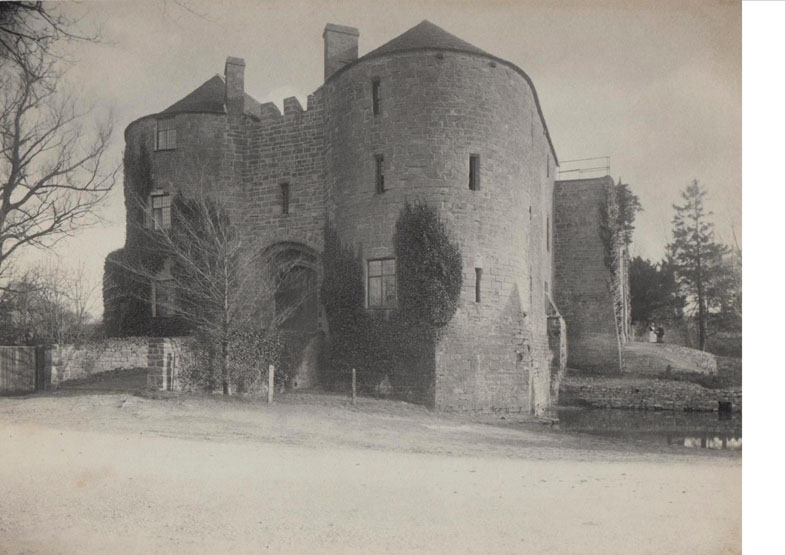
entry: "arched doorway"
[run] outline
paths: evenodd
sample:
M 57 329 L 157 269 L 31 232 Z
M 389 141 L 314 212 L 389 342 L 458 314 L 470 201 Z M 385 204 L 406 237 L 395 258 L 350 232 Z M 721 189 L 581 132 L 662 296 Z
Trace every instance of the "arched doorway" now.
M 288 363 L 293 365 L 290 386 L 296 388 L 310 387 L 317 383 L 317 366 L 322 342 L 319 330 L 318 269 L 316 252 L 304 245 L 296 243 L 279 243 L 269 248 L 266 254 L 266 263 L 271 271 L 275 284 L 273 301 L 276 327 L 280 330 L 288 357 Z

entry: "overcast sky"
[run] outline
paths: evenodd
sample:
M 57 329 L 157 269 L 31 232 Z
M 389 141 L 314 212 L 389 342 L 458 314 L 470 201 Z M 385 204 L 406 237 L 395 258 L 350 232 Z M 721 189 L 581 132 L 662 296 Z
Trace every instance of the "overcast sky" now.
M 104 43 L 76 45 L 72 53 L 77 61 L 68 78 L 85 98 L 96 100 L 102 109 L 113 108 L 116 127 L 113 148 L 114 160 L 121 161 L 124 128 L 137 117 L 163 110 L 215 74 L 222 73 L 226 55 L 246 59 L 245 90 L 260 101 L 280 102 L 292 94 L 304 101 L 323 81 L 323 28 L 327 22 L 358 27 L 360 56 L 426 19 L 457 36 L 526 70 L 535 84 L 558 157 L 563 160 L 610 155 L 612 176 L 630 184 L 646 210 L 639 215 L 632 252 L 659 261 L 670 238 L 671 206 L 694 177 L 707 186 L 720 240 L 732 243 L 731 225 L 741 237 L 741 7 L 737 1 L 713 0 L 640 2 L 631 0 L 535 1 L 439 2 L 424 0 L 414 2 L 230 0 L 186 3 L 195 14 L 170 1 L 67 4 L 62 8 L 82 18 L 82 26 L 101 26 Z M 121 183 L 117 185 L 99 226 L 58 245 L 57 252 L 69 263 L 82 260 L 95 280 L 101 277 L 105 254 L 124 245 L 124 216 Z M 100 292 L 96 315 L 101 313 Z

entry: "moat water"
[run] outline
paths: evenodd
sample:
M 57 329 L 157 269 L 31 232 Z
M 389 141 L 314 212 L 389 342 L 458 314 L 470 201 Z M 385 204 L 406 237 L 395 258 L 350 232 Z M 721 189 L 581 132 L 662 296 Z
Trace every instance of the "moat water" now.
M 626 440 L 669 445 L 689 449 L 709 449 L 742 450 L 742 420 L 741 413 L 722 414 L 718 413 L 662 411 L 642 411 L 611 409 L 562 408 L 557 411 L 559 420 L 558 428 L 564 432 L 583 433 Z

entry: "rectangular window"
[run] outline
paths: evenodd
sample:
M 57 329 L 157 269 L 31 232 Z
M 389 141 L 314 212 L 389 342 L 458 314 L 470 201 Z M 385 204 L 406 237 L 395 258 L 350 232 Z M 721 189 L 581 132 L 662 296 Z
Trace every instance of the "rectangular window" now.
M 475 268 L 475 303 L 481 303 L 481 286 L 482 272 L 483 272 L 482 268 Z
M 156 124 L 155 150 L 172 150 L 176 148 L 176 131 L 174 118 L 158 120 L 157 119 Z
M 171 279 L 161 279 L 152 281 L 152 295 L 151 304 L 153 317 L 169 317 L 173 315 L 173 307 L 175 300 L 175 282 Z
M 476 191 L 480 189 L 480 159 L 479 155 L 471 154 L 469 160 L 469 190 Z
M 279 186 L 281 187 L 282 203 L 282 215 L 289 215 L 290 199 L 290 185 L 287 183 L 283 183 Z
M 171 228 L 171 196 L 167 194 L 156 194 L 151 196 L 149 203 L 148 223 L 147 227 L 157 230 L 166 230 Z
M 372 93 L 373 115 L 379 115 L 380 113 L 381 96 L 380 93 L 380 78 L 375 78 L 372 82 Z
M 368 260 L 368 308 L 394 308 L 397 303 L 396 278 L 395 258 L 386 259 Z
M 384 176 L 384 159 L 383 155 L 375 155 L 376 169 L 376 192 L 379 194 L 384 193 L 385 189 Z
M 547 157 L 546 168 L 546 176 L 549 177 L 550 177 L 550 156 L 548 153 Z

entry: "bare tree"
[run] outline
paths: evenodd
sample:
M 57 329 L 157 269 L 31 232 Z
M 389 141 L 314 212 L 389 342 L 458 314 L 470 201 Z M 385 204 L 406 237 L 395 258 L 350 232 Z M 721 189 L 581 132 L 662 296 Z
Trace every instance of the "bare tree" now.
M 45 247 L 93 222 L 96 209 L 114 185 L 117 168 L 104 168 L 112 128 L 110 116 L 90 130 L 86 124 L 91 118 L 92 106 L 85 106 L 61 90 L 63 74 L 54 51 L 54 42 L 63 36 L 74 37 L 67 29 L 69 20 L 55 14 L 40 3 L 14 3 L 0 11 L 0 79 L 3 83 L 0 100 L 0 276 L 8 267 L 9 259 L 19 250 L 29 246 Z
M 84 340 L 90 332 L 91 317 L 88 308 L 97 288 L 97 283 L 90 283 L 83 265 L 69 270 L 56 260 L 26 269 L 24 273 L 11 278 L 0 293 L 0 342 L 31 344 L 46 343 L 78 343 Z
M 173 194 L 170 219 L 160 213 L 152 214 L 145 199 L 138 199 L 140 209 L 147 213 L 146 223 L 135 222 L 129 232 L 137 236 L 136 247 L 127 245 L 123 256 L 115 262 L 136 281 L 150 283 L 148 300 L 155 315 L 177 318 L 207 342 L 216 346 L 218 369 L 223 393 L 228 395 L 230 380 L 228 363 L 233 336 L 250 328 L 273 332 L 296 311 L 305 298 L 287 299 L 286 306 L 276 306 L 276 295 L 304 263 L 300 256 L 277 257 L 265 252 L 253 235 L 244 232 L 242 211 L 231 211 L 229 200 L 213 192 L 214 188 L 205 184 L 200 187 L 195 185 L 185 194 Z

